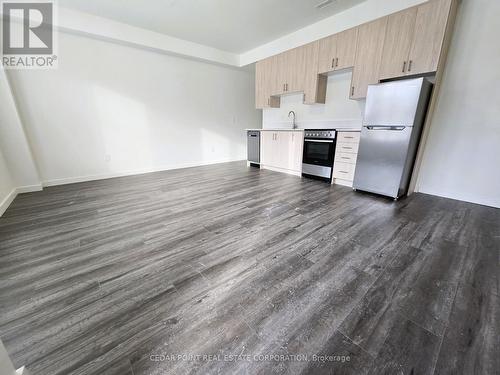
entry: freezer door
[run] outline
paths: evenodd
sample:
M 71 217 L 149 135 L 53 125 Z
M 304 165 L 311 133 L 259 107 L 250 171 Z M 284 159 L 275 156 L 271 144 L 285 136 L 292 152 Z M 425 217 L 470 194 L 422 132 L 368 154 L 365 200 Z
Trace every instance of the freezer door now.
M 423 78 L 391 82 L 374 85 L 369 86 L 366 103 L 363 125 L 413 126 L 418 106 L 423 84 Z
M 408 173 L 405 169 L 411 135 L 413 128 L 401 126 L 363 126 L 361 134 L 360 147 L 358 152 L 358 156 L 353 185 L 355 189 L 379 194 L 395 198 L 399 197 L 399 190 L 404 172 Z

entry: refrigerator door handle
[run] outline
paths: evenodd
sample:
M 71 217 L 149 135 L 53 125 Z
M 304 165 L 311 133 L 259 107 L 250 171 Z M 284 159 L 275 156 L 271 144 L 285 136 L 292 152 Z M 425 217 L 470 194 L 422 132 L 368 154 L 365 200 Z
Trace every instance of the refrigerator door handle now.
M 405 129 L 407 127 L 403 126 L 364 126 L 369 130 L 386 130 L 397 131 L 401 131 Z

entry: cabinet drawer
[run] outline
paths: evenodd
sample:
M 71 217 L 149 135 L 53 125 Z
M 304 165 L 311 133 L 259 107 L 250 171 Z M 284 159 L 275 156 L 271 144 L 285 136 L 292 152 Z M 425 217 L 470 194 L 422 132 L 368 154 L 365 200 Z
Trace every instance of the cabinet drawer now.
M 339 132 L 338 135 L 338 142 L 347 143 L 359 143 L 360 139 L 360 132 Z
M 340 153 L 348 153 L 357 154 L 359 146 L 359 143 L 352 143 L 338 142 L 336 147 L 336 151 Z
M 357 154 L 350 153 L 336 152 L 335 159 L 336 163 L 337 161 L 339 162 L 352 164 L 356 164 L 357 158 Z
M 342 179 L 344 180 L 353 181 L 354 176 L 355 166 L 354 164 L 345 163 L 341 162 L 335 162 L 334 164 L 333 173 L 333 177 L 336 178 Z

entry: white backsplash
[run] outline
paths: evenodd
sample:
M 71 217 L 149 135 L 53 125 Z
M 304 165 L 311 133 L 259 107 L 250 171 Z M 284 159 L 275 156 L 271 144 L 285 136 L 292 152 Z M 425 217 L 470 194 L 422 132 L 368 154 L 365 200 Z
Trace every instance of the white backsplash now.
M 349 99 L 350 86 L 352 74 L 351 70 L 332 74 L 328 78 L 327 92 L 325 104 L 307 105 L 303 104 L 303 93 L 285 95 L 281 97 L 281 104 L 280 108 L 263 109 L 263 129 L 280 128 L 291 128 L 292 124 L 292 119 L 288 117 L 288 113 L 293 110 L 296 114 L 296 122 L 299 128 L 320 129 L 336 128 L 361 129 L 363 115 L 365 104 L 365 100 L 357 101 Z

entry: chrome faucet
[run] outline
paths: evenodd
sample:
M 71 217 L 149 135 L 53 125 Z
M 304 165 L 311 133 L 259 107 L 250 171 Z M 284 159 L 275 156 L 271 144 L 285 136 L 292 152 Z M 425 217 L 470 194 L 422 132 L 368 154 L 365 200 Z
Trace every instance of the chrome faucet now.
M 290 118 L 290 115 L 294 114 L 293 115 L 293 119 L 292 126 L 293 124 L 293 129 L 296 129 L 297 128 L 296 121 L 296 115 L 294 111 L 290 111 L 288 114 L 288 118 Z

